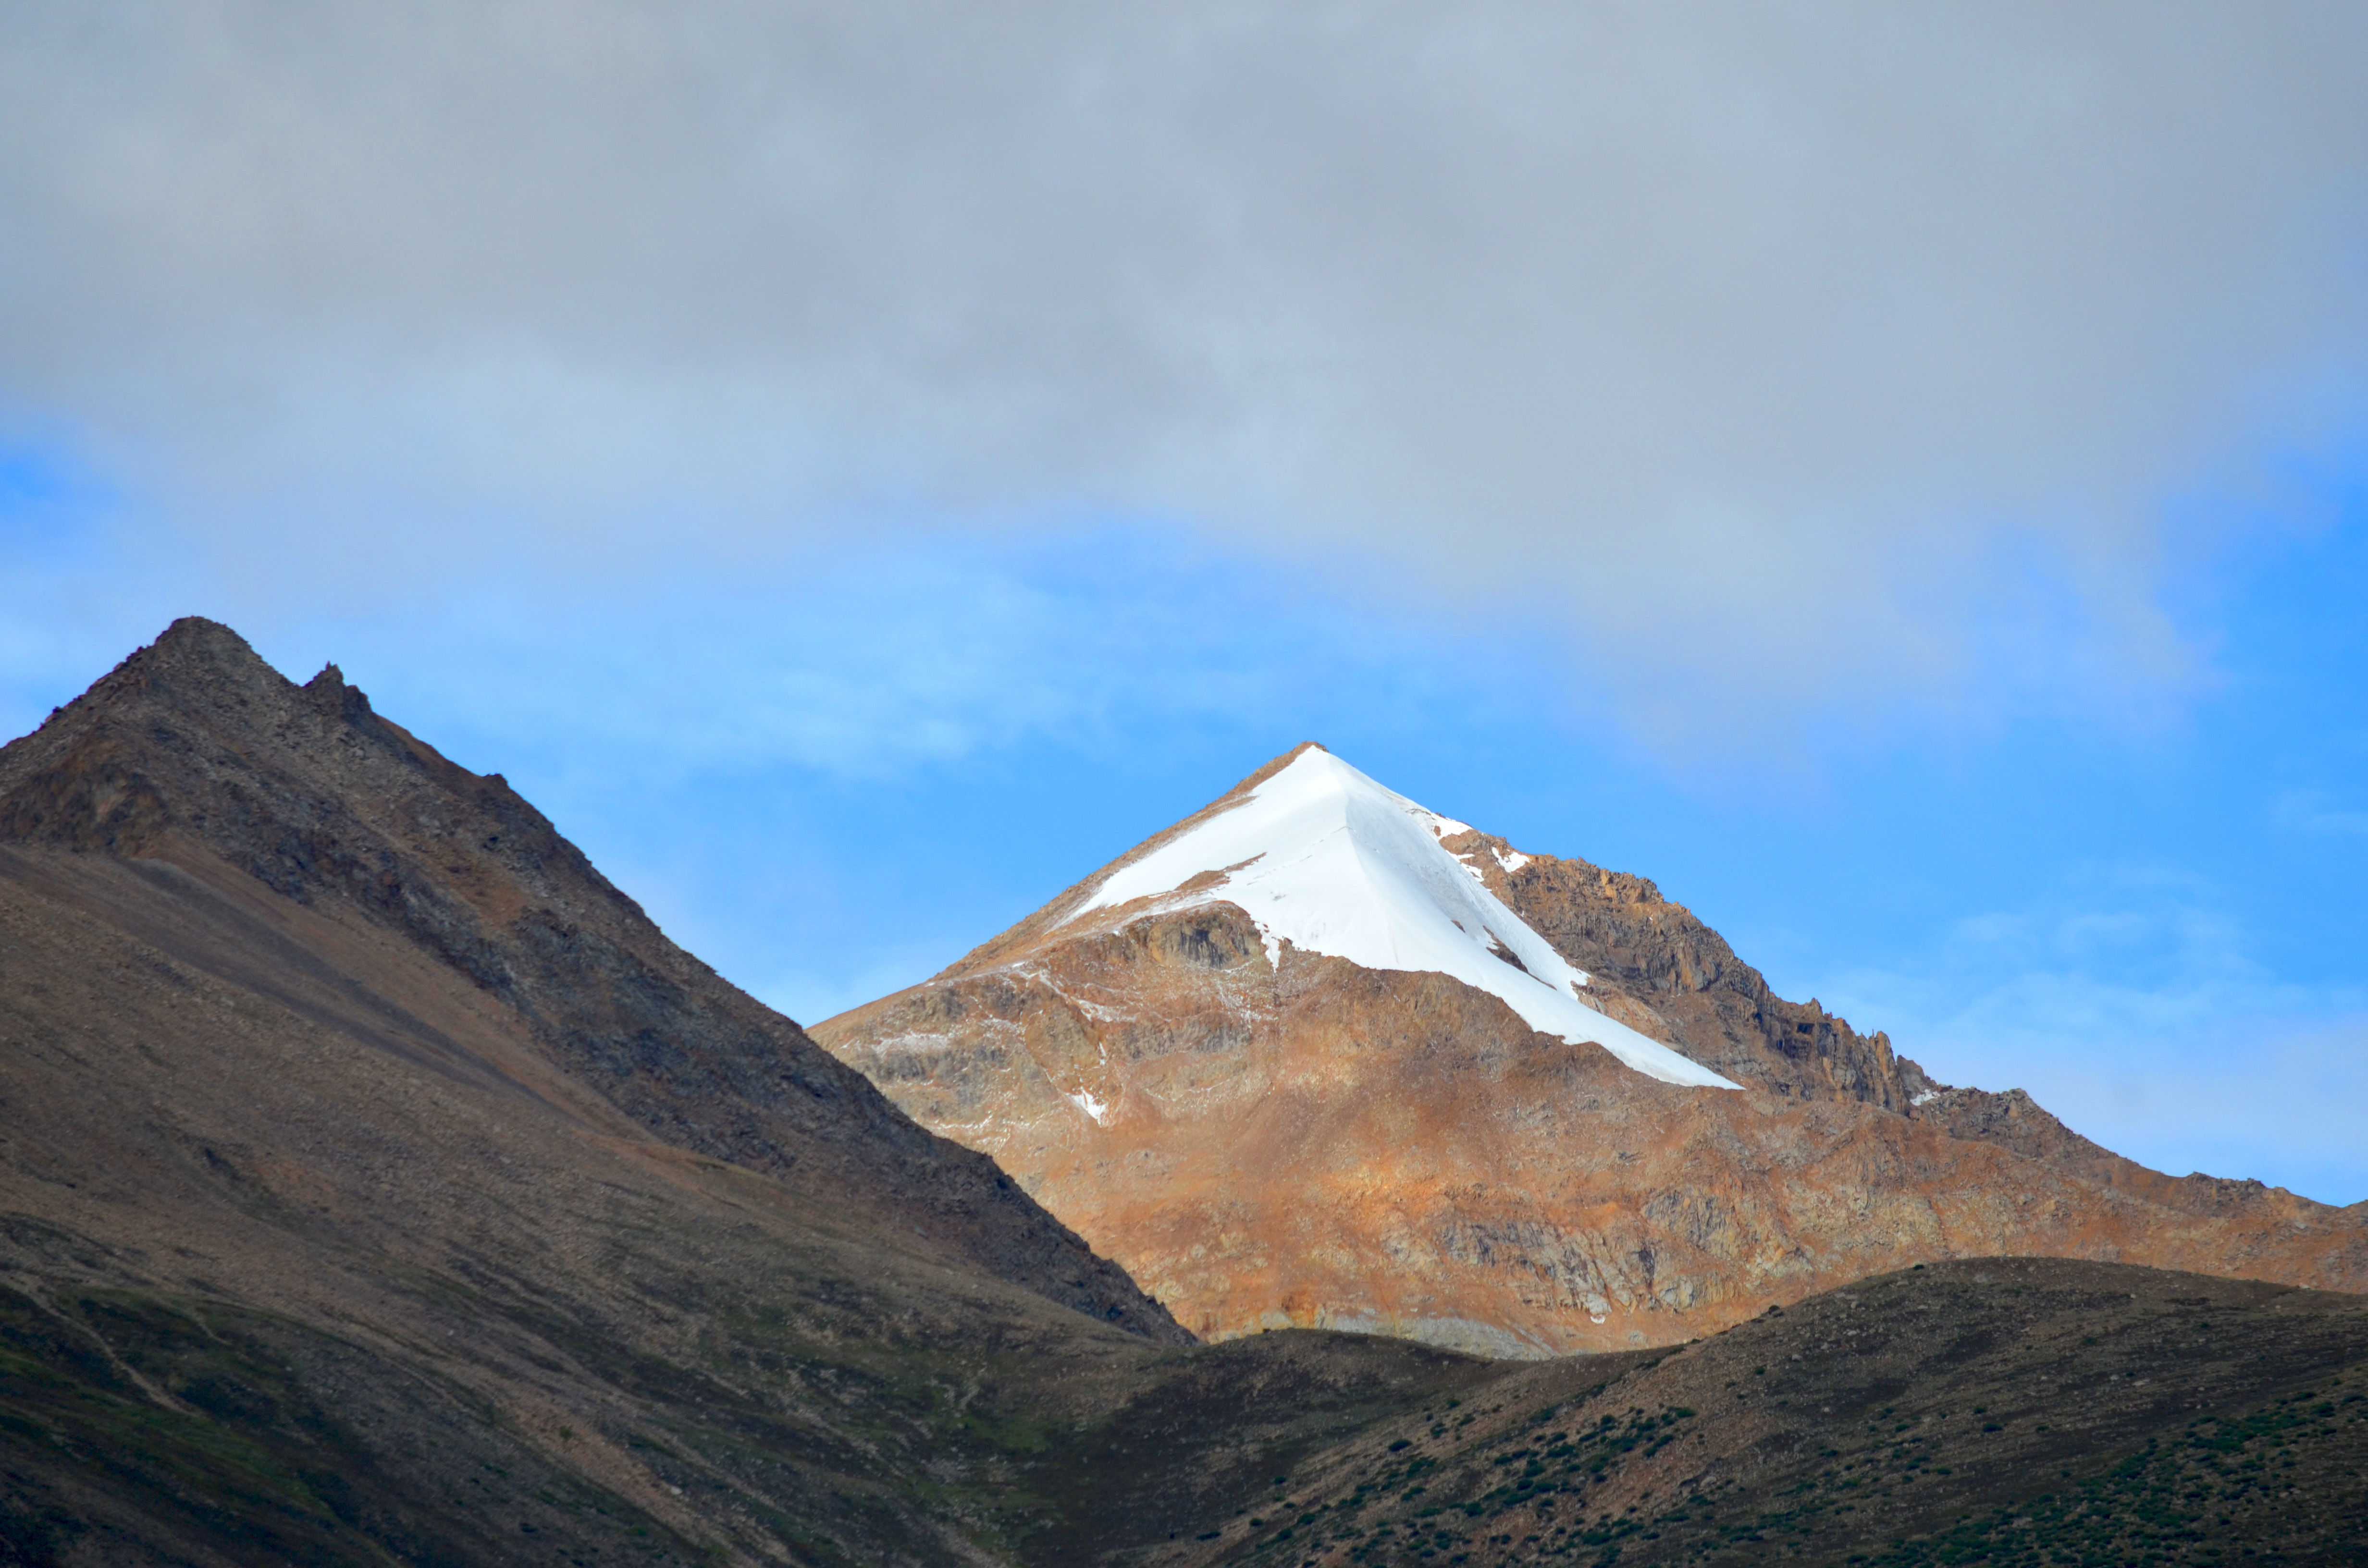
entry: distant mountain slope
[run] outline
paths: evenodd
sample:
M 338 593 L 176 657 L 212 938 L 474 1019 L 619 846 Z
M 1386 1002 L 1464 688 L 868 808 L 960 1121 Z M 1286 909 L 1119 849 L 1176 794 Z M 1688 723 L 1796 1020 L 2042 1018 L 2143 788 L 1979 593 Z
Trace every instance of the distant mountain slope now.
M 302 689 L 281 677 L 226 627 L 184 619 L 28 735 L 0 750 L 0 845 L 101 855 L 138 866 L 148 882 L 185 899 L 211 889 L 214 908 L 249 909 L 265 890 L 306 909 L 354 917 L 450 969 L 532 1043 L 522 1058 L 495 1065 L 383 1027 L 393 1048 L 448 1062 L 450 1071 L 635 1125 L 659 1140 L 782 1178 L 822 1199 L 927 1237 L 1007 1279 L 1140 1334 L 1180 1338 L 1169 1317 L 979 1157 L 923 1131 L 785 1019 L 745 995 L 671 942 L 500 778 L 471 775 L 384 718 L 331 666 Z M 197 918 L 158 914 L 142 933 L 176 959 L 253 968 L 254 950 Z M 20 858 L 21 870 L 68 900 L 100 896 L 86 878 Z
M 2251 1184 L 2163 1177 L 2079 1140 L 2023 1096 L 1948 1089 L 1819 1009 L 1783 1003 L 1709 930 L 1640 880 L 1531 854 L 1422 810 L 1315 748 L 1299 747 L 1060 896 L 929 982 L 816 1026 L 814 1036 L 928 1125 L 987 1153 L 1202 1334 L 1220 1337 L 1289 1324 L 1360 1327 L 1497 1354 L 1547 1355 L 1681 1341 L 1812 1291 L 1927 1258 L 2015 1252 L 2116 1259 L 2342 1288 L 2368 1286 L 2368 1207 L 2340 1211 Z
M 2175 1178 L 2143 1167 L 2074 1133 L 2019 1089 L 1997 1092 L 1940 1085 L 1910 1059 L 1894 1056 L 1886 1035 L 1861 1036 L 1814 1001 L 1795 1005 L 1774 995 L 1762 975 L 1683 906 L 1664 901 L 1654 882 L 1581 861 L 1518 851 L 1501 838 L 1469 829 L 1441 841 L 1507 905 L 1569 962 L 1589 973 L 1586 997 L 1603 1011 L 1726 1076 L 1791 1099 L 1856 1099 L 1933 1126 L 1953 1138 L 1987 1142 L 2181 1212 L 2226 1216 L 2269 1194 L 2263 1183 L 2194 1176 Z

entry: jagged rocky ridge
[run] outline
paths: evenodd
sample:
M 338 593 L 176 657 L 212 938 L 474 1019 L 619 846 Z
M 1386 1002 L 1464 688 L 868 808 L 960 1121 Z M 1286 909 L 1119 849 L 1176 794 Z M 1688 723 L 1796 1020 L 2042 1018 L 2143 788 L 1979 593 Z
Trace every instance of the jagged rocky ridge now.
M 1850 1098 L 1905 1112 L 1924 1085 L 1919 1069 L 1895 1057 L 1886 1035 L 1860 1036 L 1845 1019 L 1827 1014 L 1815 1001 L 1796 1005 L 1775 995 L 1759 971 L 1740 960 L 1722 937 L 1681 905 L 1665 901 L 1654 881 L 1579 860 L 1516 850 L 1507 840 L 1474 829 L 1444 841 L 1478 871 L 1486 885 L 1559 952 L 1591 975 L 1590 998 L 1606 1012 L 1736 1081 L 1793 1099 Z
M 2116 1259 L 2343 1289 L 2368 1285 L 2368 1205 L 2341 1211 L 2252 1183 L 2163 1176 L 2081 1140 L 2021 1095 L 1948 1088 L 1816 1005 L 1785 1003 L 1712 931 L 1644 880 L 1531 852 L 1440 818 L 1440 845 L 1588 981 L 1578 994 L 1604 1015 L 1742 1085 L 1745 1094 L 1659 1082 L 1592 1048 L 1529 1028 L 1502 1000 L 1442 974 L 1368 966 L 1281 943 L 1228 897 L 1217 867 L 1167 892 L 1103 908 L 1098 890 L 1281 778 L 1306 747 L 1276 759 L 1203 811 L 1139 846 L 926 983 L 815 1026 L 815 1037 L 928 1124 L 989 1153 L 1204 1335 L 1308 1323 L 1400 1334 L 1496 1354 L 1548 1355 L 1682 1341 L 1798 1296 L 1919 1260 L 1998 1252 Z

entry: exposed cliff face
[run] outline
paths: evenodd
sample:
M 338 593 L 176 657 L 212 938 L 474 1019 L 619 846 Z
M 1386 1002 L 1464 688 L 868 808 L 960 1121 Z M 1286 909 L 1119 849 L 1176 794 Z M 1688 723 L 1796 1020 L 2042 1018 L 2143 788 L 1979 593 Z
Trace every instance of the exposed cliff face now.
M 1907 1110 L 1910 1099 L 1885 1035 L 1859 1036 L 1847 1021 L 1828 1015 L 1814 1001 L 1795 1005 L 1774 995 L 1760 972 L 1737 958 L 1724 939 L 1681 905 L 1668 903 L 1652 881 L 1577 860 L 1520 852 L 1504 840 L 1474 830 L 1445 843 L 1477 870 L 1489 888 L 1571 962 L 1590 973 L 1590 997 L 1609 1015 L 1669 1044 L 1730 1079 L 1795 1099 L 1850 1098 L 1897 1111 Z
M 1532 856 L 1465 830 L 1440 838 L 1588 977 L 1583 997 L 1748 1087 L 1743 1092 L 1661 1081 L 1588 1044 L 1530 1027 L 1503 999 L 1441 973 L 1372 967 L 1281 941 L 1213 875 L 1113 907 L 1095 907 L 1099 873 L 933 981 L 817 1026 L 814 1036 L 928 1125 L 987 1153 L 1202 1335 L 1221 1337 L 1292 1323 L 1381 1331 L 1499 1354 L 1556 1354 L 1682 1341 L 1816 1290 L 1927 1258 L 2012 1253 L 2112 1259 L 2355 1290 L 2368 1284 L 2368 1211 L 2336 1210 L 2266 1188 L 2160 1176 L 2078 1140 L 2023 1097 L 1939 1089 L 1887 1048 L 1810 1007 L 1783 1003 L 1707 928 L 1639 881 Z M 1173 829 L 1113 864 L 1121 870 L 1178 841 Z M 1286 756 L 1219 802 L 1239 801 L 1292 759 Z
M 452 1070 L 613 1118 L 669 1143 L 780 1177 L 833 1204 L 930 1237 L 1008 1280 L 1141 1334 L 1181 1338 L 1167 1314 L 977 1154 L 928 1133 L 809 1040 L 798 1026 L 752 1000 L 673 943 L 501 778 L 472 775 L 384 718 L 332 666 L 302 688 L 280 677 L 227 627 L 185 619 L 25 737 L 0 750 L 0 844 L 83 853 L 177 872 L 237 896 L 256 888 L 304 906 L 351 913 L 461 975 L 534 1040 L 538 1061 L 499 1068 L 455 1060 Z

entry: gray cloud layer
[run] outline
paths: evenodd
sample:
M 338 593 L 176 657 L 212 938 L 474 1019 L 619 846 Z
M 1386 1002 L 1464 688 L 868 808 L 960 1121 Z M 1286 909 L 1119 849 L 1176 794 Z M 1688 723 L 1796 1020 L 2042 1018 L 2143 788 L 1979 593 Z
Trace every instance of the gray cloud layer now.
M 2076 663 L 2144 685 L 2180 659 L 2153 612 L 2163 494 L 2259 448 L 2340 427 L 2368 355 L 2368 11 L 2355 5 L 818 5 L 518 0 L 401 6 L 100 0 L 0 14 L 0 392 L 22 415 L 71 426 L 210 550 L 394 570 L 459 542 L 559 530 L 611 569 L 665 543 L 732 552 L 825 532 L 879 509 L 957 513 L 1010 527 L 1111 505 L 1474 604 L 1506 597 L 1620 662 L 1644 704 L 1723 694 L 1729 708 L 1949 690 L 1966 667 Z

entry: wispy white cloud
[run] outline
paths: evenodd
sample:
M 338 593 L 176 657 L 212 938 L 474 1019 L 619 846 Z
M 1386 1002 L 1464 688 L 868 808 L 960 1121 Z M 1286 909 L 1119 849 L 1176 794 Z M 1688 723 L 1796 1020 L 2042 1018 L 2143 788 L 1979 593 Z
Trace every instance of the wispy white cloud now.
M 2292 790 L 2280 792 L 2271 801 L 2271 819 L 2276 827 L 2297 833 L 2350 836 L 2368 836 L 2368 810 L 2347 806 L 2328 791 L 2311 790 Z
M 1467 701 L 1501 655 L 1435 638 L 1416 653 L 1335 598 L 1264 580 L 1238 564 L 1147 541 L 1141 530 L 1074 531 L 1048 545 L 962 541 L 895 546 L 812 567 L 780 562 L 727 583 L 693 572 L 597 592 L 521 579 L 437 597 L 397 616 L 274 617 L 259 624 L 258 645 L 292 673 L 333 658 L 406 710 L 431 714 L 459 748 L 537 756 L 649 783 L 696 775 L 869 779 L 980 761 L 1033 744 L 1088 756 L 1156 745 L 1210 718 L 1238 725 L 1286 709 L 1308 687 L 1387 667 L 1395 705 L 1410 725 L 1436 700 Z
M 2359 1137 L 2359 1106 L 2368 1102 L 2368 987 L 2282 980 L 2254 949 L 2257 938 L 2226 912 L 2211 886 L 2162 869 L 2124 868 L 2097 874 L 2020 907 L 1959 921 L 1941 944 L 1880 969 L 1844 969 L 1818 989 L 1862 1028 L 1888 1029 L 1897 1048 L 1945 1081 L 1995 1089 L 2021 1086 L 2074 1128 L 2108 1147 L 2161 1169 L 2266 1178 L 2329 1202 L 2368 1199 L 2368 1151 Z

